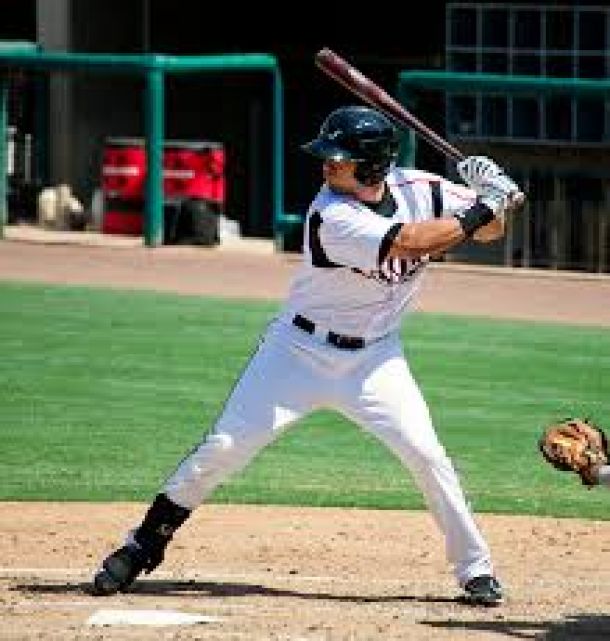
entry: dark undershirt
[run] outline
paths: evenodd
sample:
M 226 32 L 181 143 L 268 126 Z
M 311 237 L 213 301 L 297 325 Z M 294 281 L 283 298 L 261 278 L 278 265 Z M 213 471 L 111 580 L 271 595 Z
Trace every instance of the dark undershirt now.
M 397 204 L 387 184 L 384 184 L 384 191 L 381 200 L 376 203 L 362 201 L 366 206 L 379 215 L 386 218 L 392 218 L 397 210 Z

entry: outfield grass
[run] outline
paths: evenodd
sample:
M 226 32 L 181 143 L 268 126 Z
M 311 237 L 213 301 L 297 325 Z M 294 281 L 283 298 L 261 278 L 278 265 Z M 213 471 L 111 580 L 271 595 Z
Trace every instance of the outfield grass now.
M 212 422 L 262 330 L 277 308 L 275 304 L 233 301 L 151 293 L 0 283 L 0 500 L 149 500 L 173 466 Z M 403 336 L 412 367 L 428 399 L 442 439 L 454 461 L 475 511 L 609 518 L 609 492 L 584 490 L 573 476 L 556 472 L 541 463 L 535 444 L 541 427 L 553 419 L 573 415 L 587 415 L 610 427 L 610 331 L 600 329 L 415 313 L 404 325 Z M 374 440 L 332 412 L 317 412 L 291 429 L 241 473 L 214 494 L 213 501 L 399 508 L 423 508 L 420 494 L 394 458 Z

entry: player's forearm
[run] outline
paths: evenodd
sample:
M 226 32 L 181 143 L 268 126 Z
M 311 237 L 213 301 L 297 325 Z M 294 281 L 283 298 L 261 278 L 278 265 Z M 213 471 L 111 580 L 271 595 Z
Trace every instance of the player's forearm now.
M 389 252 L 389 257 L 406 258 L 418 258 L 425 255 L 441 253 L 465 240 L 466 235 L 459 221 L 455 218 L 447 218 L 414 223 L 407 223 L 403 224 L 392 245 Z
M 494 211 L 488 206 L 478 201 L 469 208 L 453 217 L 431 220 L 415 223 L 404 223 L 395 238 L 388 253 L 389 257 L 408 258 L 417 258 L 427 255 L 437 255 L 474 236 L 489 224 L 494 222 Z

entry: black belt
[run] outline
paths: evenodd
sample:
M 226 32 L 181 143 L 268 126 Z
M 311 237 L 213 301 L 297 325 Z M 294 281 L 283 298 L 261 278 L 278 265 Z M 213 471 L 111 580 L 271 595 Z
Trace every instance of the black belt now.
M 334 333 L 336 332 L 329 331 L 326 338 L 327 342 L 340 349 L 347 349 L 351 350 L 362 349 L 365 345 L 365 340 L 360 337 L 355 337 Z M 293 325 L 310 334 L 315 334 L 315 323 L 299 314 L 297 314 L 292 321 Z

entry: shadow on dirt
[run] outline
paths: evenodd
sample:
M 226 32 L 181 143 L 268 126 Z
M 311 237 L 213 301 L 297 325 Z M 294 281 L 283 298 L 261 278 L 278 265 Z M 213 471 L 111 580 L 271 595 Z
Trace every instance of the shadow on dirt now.
M 550 641 L 573 641 L 577 640 L 596 641 L 607 641 L 610 637 L 610 616 L 602 615 L 578 614 L 556 621 L 517 621 L 508 619 L 489 621 L 423 621 L 422 624 L 439 629 L 453 630 L 472 633 L 479 632 L 492 632 L 516 639 Z
M 461 603 L 460 598 L 430 595 L 386 595 L 378 596 L 356 595 L 345 595 L 322 592 L 307 592 L 277 588 L 256 584 L 221 582 L 142 580 L 135 583 L 128 591 L 130 595 L 185 596 L 193 596 L 202 595 L 222 598 L 256 596 L 295 598 L 309 600 L 322 600 L 358 603 L 390 603 L 394 602 L 445 603 Z M 31 594 L 91 594 L 91 583 L 44 583 L 23 583 L 13 586 L 10 590 Z

